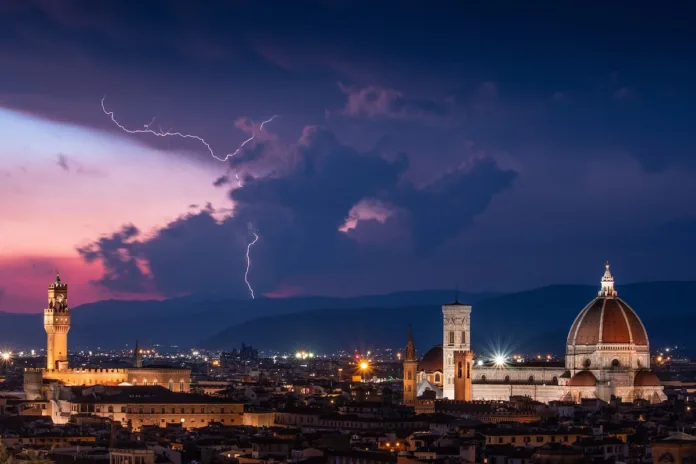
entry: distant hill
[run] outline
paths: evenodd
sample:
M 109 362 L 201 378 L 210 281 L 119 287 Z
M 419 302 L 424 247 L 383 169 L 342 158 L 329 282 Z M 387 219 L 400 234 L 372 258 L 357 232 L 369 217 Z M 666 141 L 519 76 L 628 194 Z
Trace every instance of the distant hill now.
M 390 294 L 342 298 L 314 297 L 310 296 L 278 299 L 234 300 L 197 295 L 160 301 L 131 301 L 107 300 L 82 305 L 72 308 L 72 325 L 68 341 L 71 347 L 122 347 L 127 344 L 132 345 L 137 338 L 143 346 L 157 344 L 191 347 L 201 340 L 215 334 L 222 328 L 236 325 L 252 319 L 319 309 L 326 310 L 372 307 L 384 308 L 433 304 L 454 299 L 454 292 L 450 290 L 428 290 L 412 292 L 398 292 Z M 0 312 L 0 349 L 6 346 L 25 347 L 43 347 L 45 343 L 42 314 L 17 314 Z M 476 301 L 494 294 L 471 294 L 459 295 L 467 300 Z
M 343 348 L 362 349 L 385 347 L 396 347 L 404 345 L 409 323 L 413 326 L 417 347 L 421 353 L 441 341 L 442 333 L 440 302 L 432 304 L 409 305 L 402 307 L 366 307 L 327 311 L 322 309 L 250 320 L 226 329 L 200 343 L 204 347 L 226 349 L 237 345 L 243 340 L 256 346 L 279 350 L 292 350 L 303 348 L 325 351 Z M 597 286 L 563 285 L 483 298 L 474 304 L 472 316 L 472 343 L 475 349 L 483 352 L 505 347 L 513 349 L 563 353 L 568 330 L 577 314 L 597 293 Z M 665 343 L 685 345 L 689 342 L 696 317 L 693 300 L 696 282 L 656 282 L 621 285 L 618 292 L 637 312 L 645 324 L 654 347 Z
M 454 297 L 452 290 L 427 290 L 348 298 L 304 297 L 239 301 L 198 295 L 161 301 L 127 301 L 109 300 L 82 305 L 73 309 L 73 323 L 69 338 L 71 347 L 124 347 L 139 339 L 142 346 L 160 345 L 187 347 L 199 346 L 227 349 L 240 346 L 242 341 L 264 349 L 287 350 L 305 348 L 321 351 L 355 348 L 399 347 L 403 346 L 409 323 L 413 326 L 418 350 L 422 352 L 441 341 L 441 304 L 453 301 Z M 563 285 L 507 294 L 460 294 L 459 299 L 473 304 L 472 339 L 475 350 L 486 351 L 502 346 L 510 346 L 520 350 L 563 352 L 567 332 L 577 314 L 596 294 L 597 286 Z M 696 282 L 653 282 L 618 286 L 619 295 L 632 305 L 646 325 L 653 347 L 664 343 L 685 345 L 691 340 L 696 318 L 693 301 L 696 294 Z M 23 315 L 0 312 L 0 347 L 35 348 L 45 346 L 45 335 L 40 314 Z

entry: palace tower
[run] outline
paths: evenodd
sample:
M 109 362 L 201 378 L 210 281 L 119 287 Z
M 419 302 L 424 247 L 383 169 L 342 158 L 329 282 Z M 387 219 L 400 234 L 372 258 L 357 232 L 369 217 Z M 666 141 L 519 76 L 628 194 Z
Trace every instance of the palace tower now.
M 61 282 L 58 272 L 55 281 L 48 286 L 48 306 L 44 311 L 44 327 L 47 334 L 47 345 L 46 349 L 47 365 L 48 370 L 68 370 L 68 333 L 70 329 L 70 311 L 68 305 L 67 284 Z

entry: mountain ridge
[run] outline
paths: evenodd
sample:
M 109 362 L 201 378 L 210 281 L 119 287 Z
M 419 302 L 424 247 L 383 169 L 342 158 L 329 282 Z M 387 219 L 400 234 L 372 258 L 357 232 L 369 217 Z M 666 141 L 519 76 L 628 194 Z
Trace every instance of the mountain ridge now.
M 297 296 L 289 298 L 263 298 L 255 300 L 235 300 L 199 295 L 191 295 L 165 300 L 105 300 L 78 306 L 73 309 L 73 324 L 70 334 L 70 349 L 81 347 L 121 348 L 138 340 L 145 346 L 159 344 L 165 346 L 224 348 L 239 346 L 243 341 L 263 349 L 290 350 L 302 346 L 310 346 L 319 352 L 354 346 L 391 347 L 401 346 L 409 323 L 413 325 L 420 348 L 441 342 L 441 304 L 453 301 L 456 293 L 451 290 L 421 290 L 345 298 L 314 296 Z M 565 336 L 576 315 L 597 293 L 597 285 L 560 284 L 512 293 L 459 293 L 460 300 L 473 304 L 472 339 L 478 350 L 493 350 L 498 345 L 514 346 L 520 349 L 562 350 Z M 674 317 L 691 321 L 692 296 L 696 290 L 696 281 L 658 281 L 622 285 L 618 287 L 619 294 L 635 309 L 646 325 L 651 340 L 690 339 L 684 331 L 688 324 L 673 324 Z M 46 343 L 41 314 L 0 313 L 0 347 L 41 348 Z

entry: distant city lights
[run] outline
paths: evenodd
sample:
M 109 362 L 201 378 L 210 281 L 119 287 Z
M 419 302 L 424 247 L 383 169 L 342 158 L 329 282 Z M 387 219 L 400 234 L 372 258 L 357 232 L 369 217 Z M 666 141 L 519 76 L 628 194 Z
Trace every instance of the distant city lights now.
M 301 351 L 299 351 L 295 353 L 295 358 L 304 360 L 310 358 L 314 358 L 315 356 L 315 354 L 311 352 Z
M 9 361 L 11 358 L 11 353 L 9 352 L 3 352 L 1 355 L 2 360 L 5 361 Z

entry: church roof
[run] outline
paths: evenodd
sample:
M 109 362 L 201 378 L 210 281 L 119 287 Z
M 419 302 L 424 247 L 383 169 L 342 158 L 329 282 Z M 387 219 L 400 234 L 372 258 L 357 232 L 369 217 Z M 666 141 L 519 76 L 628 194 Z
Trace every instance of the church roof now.
M 430 349 L 423 357 L 419 365 L 419 371 L 433 372 L 438 371 L 443 372 L 443 350 L 441 344 Z
M 595 376 L 589 371 L 580 371 L 573 376 L 568 383 L 568 386 L 573 387 L 587 387 L 596 386 L 597 380 Z
M 648 386 L 660 386 L 661 384 L 660 380 L 654 372 L 647 370 L 642 370 L 637 373 L 634 381 L 634 385 L 637 386 L 647 387 Z
M 614 281 L 607 262 L 606 270 L 601 282 L 601 289 L 597 297 L 593 300 L 579 313 L 570 330 L 567 341 L 567 345 L 595 345 L 601 343 L 627 344 L 632 343 L 639 346 L 648 346 L 647 332 L 637 314 L 626 302 L 619 298 L 614 287 Z

